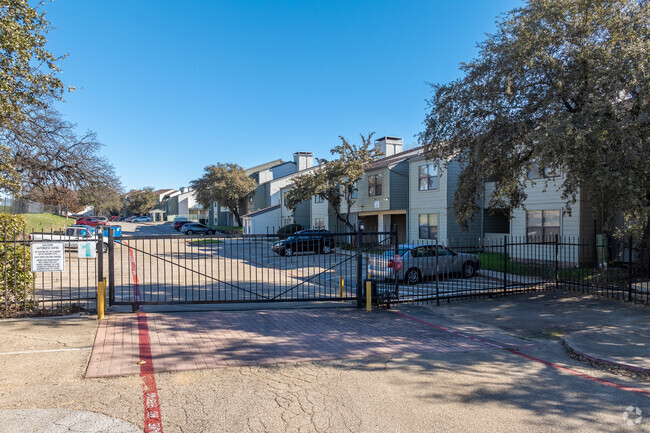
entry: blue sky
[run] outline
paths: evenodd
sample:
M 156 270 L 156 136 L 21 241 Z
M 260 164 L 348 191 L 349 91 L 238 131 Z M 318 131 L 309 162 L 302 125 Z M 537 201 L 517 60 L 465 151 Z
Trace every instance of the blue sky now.
M 59 107 L 67 120 L 78 124 L 80 130 L 94 130 L 105 147 L 103 152 L 114 165 L 126 189 L 150 186 L 157 188 L 178 188 L 201 176 L 204 166 L 218 162 L 234 162 L 246 167 L 279 158 L 290 160 L 295 151 L 313 151 L 316 156 L 327 157 L 341 134 L 353 142 L 359 142 L 359 133 L 377 132 L 375 136 L 402 135 L 407 146 L 417 145 L 415 135 L 421 131 L 430 89 L 427 83 L 446 82 L 459 77 L 458 63 L 471 60 L 477 53 L 476 44 L 495 29 L 496 16 L 522 4 L 520 0 L 414 1 L 153 1 L 139 0 L 119 1 L 57 0 L 44 6 L 48 17 L 56 29 L 49 34 L 49 49 L 58 55 L 69 54 L 61 63 L 65 85 L 77 87 Z

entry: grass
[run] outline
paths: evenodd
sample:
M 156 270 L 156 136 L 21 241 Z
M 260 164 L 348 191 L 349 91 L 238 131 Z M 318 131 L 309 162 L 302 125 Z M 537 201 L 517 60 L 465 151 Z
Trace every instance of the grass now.
M 41 213 L 39 214 L 20 214 L 25 220 L 27 224 L 26 232 L 29 233 L 33 232 L 54 231 L 60 230 L 75 223 L 75 218 L 67 218 L 49 213 Z
M 609 285 L 618 285 L 625 284 L 627 272 L 625 269 L 618 268 L 602 269 L 594 269 L 590 267 L 588 268 L 580 268 L 558 269 L 558 280 L 597 285 L 605 283 Z M 507 262 L 507 272 L 511 274 L 544 278 L 555 278 L 555 266 L 551 264 L 536 263 L 538 264 L 516 262 L 509 260 Z M 504 268 L 504 255 L 499 253 L 490 253 L 483 252 L 475 254 L 480 258 L 482 269 L 503 272 Z

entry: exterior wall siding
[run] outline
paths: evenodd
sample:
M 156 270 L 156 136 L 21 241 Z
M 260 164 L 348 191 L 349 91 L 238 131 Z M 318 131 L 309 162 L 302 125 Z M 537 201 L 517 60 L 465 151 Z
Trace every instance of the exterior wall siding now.
M 407 160 L 397 163 L 390 171 L 389 194 L 389 206 L 390 210 L 403 210 L 408 209 L 409 201 L 409 164 Z
M 390 171 L 388 167 L 376 169 L 367 171 L 358 183 L 358 197 L 351 209 L 351 212 L 355 213 L 364 212 L 377 212 L 390 210 L 390 204 L 388 200 L 384 200 L 389 196 L 390 186 Z M 369 177 L 378 174 L 382 174 L 382 195 L 369 197 L 368 194 L 368 181 Z
M 446 172 L 442 166 L 438 173 L 438 190 L 419 191 L 419 184 L 418 173 L 419 167 L 428 163 L 426 160 L 421 159 L 409 162 L 409 184 L 408 188 L 409 192 L 408 229 L 408 241 L 419 241 L 419 214 L 438 214 L 438 235 L 439 239 L 444 239 L 448 238 L 447 227 L 448 211 L 447 206 L 448 186 Z

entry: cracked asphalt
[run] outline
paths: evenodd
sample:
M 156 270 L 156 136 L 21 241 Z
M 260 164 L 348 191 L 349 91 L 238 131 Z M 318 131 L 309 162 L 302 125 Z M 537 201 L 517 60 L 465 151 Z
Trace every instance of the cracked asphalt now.
M 650 431 L 650 399 L 643 394 L 628 392 L 564 372 L 505 350 L 408 353 L 353 360 L 341 360 L 161 373 L 155 375 L 161 404 L 163 431 L 168 432 L 420 432 L 443 431 L 520 432 L 570 431 L 583 432 L 633 432 Z M 143 408 L 141 380 L 139 375 L 85 380 L 84 375 L 98 323 L 87 316 L 61 318 L 0 320 L 0 411 L 10 409 L 62 409 L 100 413 L 143 428 Z M 521 331 L 512 315 L 508 315 L 507 326 L 500 328 L 497 322 L 488 319 L 487 309 L 491 309 L 503 317 L 505 306 L 518 301 L 515 297 L 486 303 L 479 316 L 479 300 L 441 308 L 403 308 L 409 315 L 515 348 L 526 354 L 574 369 L 578 372 L 625 386 L 650 390 L 650 383 L 639 378 L 620 376 L 588 366 L 568 357 L 559 340 L 535 335 L 534 328 L 535 314 L 549 321 L 548 316 L 528 309 L 520 320 L 527 323 Z M 639 423 L 625 410 L 629 407 L 639 408 L 643 413 Z M 36 431 L 8 426 L 6 422 L 0 424 L 0 432 Z M 550 322 L 544 329 L 556 329 Z

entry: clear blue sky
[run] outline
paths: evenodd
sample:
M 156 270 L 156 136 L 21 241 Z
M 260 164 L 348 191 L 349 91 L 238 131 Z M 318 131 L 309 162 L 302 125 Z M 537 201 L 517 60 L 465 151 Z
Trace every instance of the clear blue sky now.
M 294 151 L 313 151 L 316 156 L 326 157 L 340 135 L 359 143 L 358 134 L 376 131 L 376 136 L 391 135 L 403 136 L 406 145 L 414 146 L 426 112 L 426 100 L 431 94 L 427 83 L 446 82 L 459 77 L 458 63 L 471 60 L 477 53 L 476 44 L 495 29 L 496 16 L 522 4 L 520 0 L 324 1 L 151 1 L 139 0 L 117 1 L 57 0 L 44 6 L 56 30 L 49 34 L 49 48 L 56 54 L 69 54 L 61 64 L 65 84 L 77 87 L 59 107 L 66 119 L 79 125 L 80 130 L 95 130 L 105 147 L 103 153 L 112 161 L 127 190 L 140 187 L 177 188 L 200 176 L 204 166 L 218 162 L 234 162 L 246 167 L 279 158 L 290 160 Z

